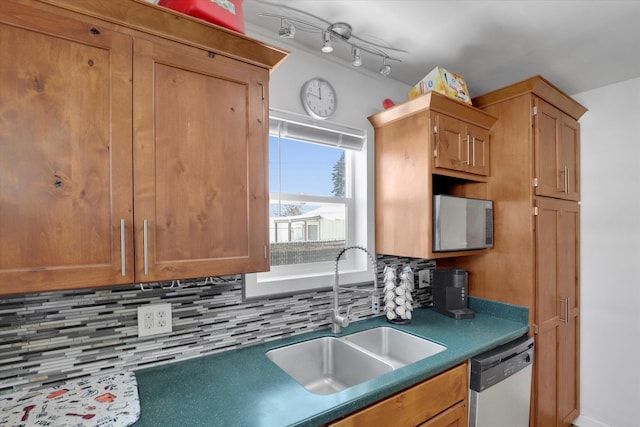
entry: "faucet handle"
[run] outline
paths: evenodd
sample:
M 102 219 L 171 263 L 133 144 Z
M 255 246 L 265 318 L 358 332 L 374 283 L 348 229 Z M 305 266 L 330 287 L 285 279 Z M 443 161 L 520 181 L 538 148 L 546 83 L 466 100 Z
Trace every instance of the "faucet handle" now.
M 351 311 L 354 305 L 352 304 L 347 306 L 346 314 L 342 320 L 341 325 L 342 327 L 346 327 L 349 326 L 350 322 L 350 317 Z

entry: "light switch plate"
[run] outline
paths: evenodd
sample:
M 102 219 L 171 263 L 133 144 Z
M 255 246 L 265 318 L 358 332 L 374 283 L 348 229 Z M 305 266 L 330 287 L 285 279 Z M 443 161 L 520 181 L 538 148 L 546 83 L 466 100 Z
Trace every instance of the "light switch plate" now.
M 423 269 L 418 272 L 418 288 L 424 288 L 430 286 L 431 286 L 432 280 L 432 269 Z
M 142 337 L 172 332 L 172 317 L 171 304 L 167 303 L 162 304 L 152 304 L 138 307 L 138 336 Z

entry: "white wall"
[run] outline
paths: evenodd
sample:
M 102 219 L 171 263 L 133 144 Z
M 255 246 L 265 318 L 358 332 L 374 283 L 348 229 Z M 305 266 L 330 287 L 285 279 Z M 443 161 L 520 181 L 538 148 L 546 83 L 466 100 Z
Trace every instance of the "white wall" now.
M 305 113 L 300 100 L 300 90 L 304 82 L 314 77 L 322 77 L 329 81 L 337 92 L 337 110 L 330 120 L 342 124 L 367 130 L 372 138 L 372 129 L 366 117 L 382 110 L 382 99 L 390 98 L 397 102 L 406 101 L 409 86 L 378 74 L 337 61 L 334 54 L 321 54 L 319 49 L 315 52 L 301 49 L 295 40 L 275 38 L 260 28 L 247 25 L 247 35 L 288 51 L 292 54 L 271 74 L 270 93 L 270 107 L 300 114 Z
M 303 84 L 312 77 L 321 77 L 329 81 L 337 92 L 337 109 L 329 121 L 362 129 L 367 131 L 368 147 L 366 153 L 368 174 L 366 178 L 368 183 L 366 200 L 355 200 L 356 204 L 365 203 L 370 216 L 367 230 L 358 229 L 358 235 L 366 234 L 369 249 L 373 250 L 374 176 L 373 128 L 366 118 L 382 110 L 382 101 L 387 97 L 398 103 L 406 100 L 410 86 L 346 63 L 337 61 L 334 54 L 321 54 L 319 49 L 313 52 L 304 49 L 293 39 L 283 39 L 268 33 L 264 29 L 248 24 L 246 29 L 247 35 L 292 53 L 272 72 L 270 83 L 270 107 L 294 113 L 305 114 L 301 102 L 300 91 Z M 356 227 L 366 223 L 356 217 Z M 363 56 L 363 61 L 374 59 Z M 360 245 L 365 241 L 358 239 Z
M 640 78 L 637 78 L 573 96 L 589 110 L 581 120 L 581 310 L 581 415 L 576 424 L 582 427 L 637 427 L 640 423 L 640 185 Z

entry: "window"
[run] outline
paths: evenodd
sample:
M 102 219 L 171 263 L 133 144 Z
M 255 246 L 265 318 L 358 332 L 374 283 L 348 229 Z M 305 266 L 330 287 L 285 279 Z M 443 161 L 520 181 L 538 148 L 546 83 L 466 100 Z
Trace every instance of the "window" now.
M 351 245 L 367 246 L 367 216 L 366 212 L 367 174 L 366 136 L 364 131 L 275 110 L 270 111 L 269 168 L 270 206 L 269 213 L 271 272 L 247 275 L 245 282 L 245 298 L 279 294 L 289 294 L 330 287 L 333 281 L 335 259 L 342 249 Z M 363 274 L 370 270 L 365 254 L 360 251 L 350 251 L 341 258 L 341 283 L 364 281 Z

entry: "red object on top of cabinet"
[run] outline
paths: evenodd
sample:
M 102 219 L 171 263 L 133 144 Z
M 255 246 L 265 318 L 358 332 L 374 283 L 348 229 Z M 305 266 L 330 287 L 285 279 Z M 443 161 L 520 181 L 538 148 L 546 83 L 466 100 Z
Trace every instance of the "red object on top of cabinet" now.
M 160 0 L 157 4 L 189 15 L 230 29 L 243 34 L 245 33 L 243 12 L 242 9 L 242 0 Z

